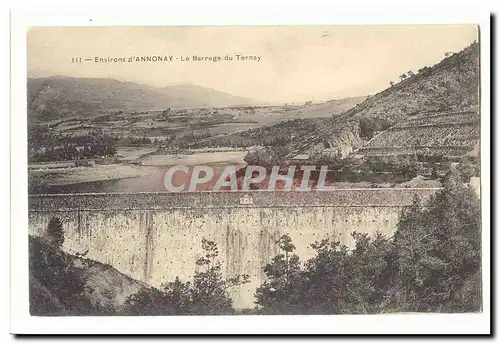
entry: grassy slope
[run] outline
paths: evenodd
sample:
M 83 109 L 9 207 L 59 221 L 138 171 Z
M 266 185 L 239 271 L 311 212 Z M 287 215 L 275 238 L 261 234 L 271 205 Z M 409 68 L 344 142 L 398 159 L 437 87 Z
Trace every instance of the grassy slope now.
M 403 81 L 367 99 L 344 113 L 326 118 L 314 118 L 283 122 L 272 126 L 238 134 L 245 137 L 257 136 L 261 138 L 273 138 L 279 136 L 287 137 L 294 136 L 293 142 L 286 143 L 286 147 L 290 152 L 289 157 L 301 153 L 314 154 L 321 153 L 325 148 L 335 153 L 339 152 L 345 155 L 365 145 L 366 141 L 360 138 L 359 123 L 364 118 L 375 118 L 385 120 L 395 124 L 417 114 L 424 115 L 444 111 L 459 111 L 468 110 L 478 104 L 479 56 L 479 45 L 475 43 L 462 51 L 444 59 L 440 62 L 424 71 L 419 72 Z
M 328 120 L 320 131 L 310 133 L 302 137 L 300 141 L 291 147 L 292 152 L 310 151 L 325 141 L 332 147 L 340 148 L 344 153 L 360 147 L 365 143 L 359 137 L 359 120 L 369 117 L 387 120 L 394 124 L 411 116 L 419 114 L 431 114 L 442 111 L 465 111 L 478 104 L 479 61 L 477 44 L 473 44 L 462 51 L 446 58 L 426 71 L 419 73 L 371 97 L 340 116 L 333 117 Z

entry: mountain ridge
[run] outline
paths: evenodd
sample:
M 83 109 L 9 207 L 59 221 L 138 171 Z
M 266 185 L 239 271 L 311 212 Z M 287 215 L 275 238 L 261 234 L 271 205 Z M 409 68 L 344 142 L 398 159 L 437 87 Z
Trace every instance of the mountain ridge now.
M 161 88 L 108 78 L 81 78 L 59 75 L 48 77 L 28 78 L 27 82 L 28 94 L 28 114 L 33 118 L 43 120 L 71 116 L 86 115 L 98 112 L 117 110 L 126 110 L 135 111 L 170 108 L 194 108 L 217 107 L 246 106 L 266 105 L 266 103 L 252 99 L 233 95 L 228 93 L 195 85 L 184 84 L 165 87 Z

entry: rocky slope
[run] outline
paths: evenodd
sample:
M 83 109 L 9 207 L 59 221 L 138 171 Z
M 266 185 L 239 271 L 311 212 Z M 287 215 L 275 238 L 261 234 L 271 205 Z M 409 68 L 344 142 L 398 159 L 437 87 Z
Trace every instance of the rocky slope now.
M 302 153 L 315 154 L 337 154 L 346 155 L 362 147 L 372 137 L 363 137 L 360 126 L 362 120 L 372 119 L 376 122 L 384 122 L 389 127 L 414 116 L 424 117 L 444 112 L 468 112 L 471 121 L 479 122 L 478 104 L 479 100 L 479 46 L 476 42 L 462 51 L 446 58 L 432 67 L 423 67 L 413 75 L 377 94 L 339 116 L 331 117 L 320 130 L 306 134 L 289 147 L 291 151 L 290 155 Z M 391 146 L 392 142 L 387 142 L 387 146 Z
M 113 315 L 119 312 L 128 296 L 149 287 L 143 283 L 126 276 L 110 266 L 98 262 L 83 258 L 80 254 L 74 255 L 55 248 L 49 245 L 41 238 L 29 236 L 29 250 L 30 314 L 35 315 Z
M 452 116 L 437 124 L 443 126 L 449 123 L 449 127 L 442 130 L 442 139 L 438 137 L 427 144 L 437 147 L 450 141 L 454 146 L 461 140 L 467 143 L 452 151 L 461 152 L 472 150 L 477 146 L 479 122 L 478 104 L 479 100 L 479 44 L 473 43 L 462 51 L 445 58 L 434 66 L 423 66 L 420 70 L 409 73 L 398 83 L 392 85 L 379 93 L 367 98 L 352 108 L 340 114 L 333 114 L 327 118 L 311 118 L 285 122 L 253 131 L 238 133 L 243 138 L 258 136 L 260 142 L 275 141 L 278 136 L 285 151 L 289 152 L 287 159 L 298 155 L 319 156 L 330 156 L 339 155 L 344 157 L 365 147 L 372 138 L 389 129 L 416 117 L 423 126 L 436 121 L 429 119 L 435 116 L 446 116 L 449 112 Z M 405 135 L 413 138 L 405 143 L 410 149 L 418 145 L 418 137 L 428 133 L 424 130 L 412 130 L 407 128 Z M 382 148 L 398 146 L 399 135 L 387 135 Z M 460 119 L 461 125 L 468 125 L 467 130 L 457 129 L 454 125 L 457 115 Z M 433 137 L 441 134 L 432 132 Z

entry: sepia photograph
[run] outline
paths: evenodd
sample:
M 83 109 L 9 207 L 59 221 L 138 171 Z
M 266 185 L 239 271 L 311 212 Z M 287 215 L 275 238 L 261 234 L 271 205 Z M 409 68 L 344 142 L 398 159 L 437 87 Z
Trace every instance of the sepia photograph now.
M 164 317 L 166 323 L 177 316 L 238 317 L 254 316 L 325 315 L 481 314 L 484 310 L 484 248 L 482 219 L 481 136 L 481 42 L 479 25 L 465 24 L 413 25 L 108 26 L 30 26 L 26 31 L 26 116 L 27 249 L 30 317 L 59 319 L 79 317 Z

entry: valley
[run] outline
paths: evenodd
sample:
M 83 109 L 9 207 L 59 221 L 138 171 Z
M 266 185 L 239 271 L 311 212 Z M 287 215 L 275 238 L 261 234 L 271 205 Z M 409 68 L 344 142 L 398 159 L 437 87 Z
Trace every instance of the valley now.
M 58 106 L 58 111 L 65 111 L 59 104 L 70 104 L 70 93 L 75 97 L 82 90 L 60 89 L 55 97 L 46 97 L 55 90 L 49 84 L 69 81 L 58 76 L 40 86 L 35 80 L 28 93 L 35 96 L 29 106 L 35 112 L 30 115 L 29 136 L 29 178 L 31 190 L 46 191 L 73 184 L 110 182 L 124 179 L 128 181 L 114 184 L 123 186 L 135 179 L 149 191 L 162 191 L 158 175 L 168 167 L 178 164 L 236 165 L 242 167 L 249 163 L 269 168 L 273 165 L 328 165 L 335 175 L 331 181 L 332 185 L 350 184 L 389 187 L 410 182 L 414 178 L 429 179 L 429 185 L 447 170 L 449 163 L 456 164 L 463 170 L 465 180 L 479 176 L 479 127 L 478 93 L 473 90 L 477 73 L 477 45 L 472 44 L 464 50 L 445 58 L 435 66 L 426 67 L 375 95 L 301 104 L 213 106 L 233 96 L 196 86 L 174 86 L 163 89 L 162 94 L 186 100 L 189 94 L 200 102 L 210 104 L 205 107 L 171 107 L 140 109 L 132 106 L 115 109 L 116 102 L 129 97 L 116 97 L 123 90 L 121 82 L 100 80 L 86 85 L 95 95 L 97 86 L 107 82 L 106 94 L 95 96 L 104 100 L 97 106 L 100 110 L 80 113 L 72 111 L 56 116 L 47 110 Z M 136 92 L 141 87 L 128 84 L 126 90 Z M 69 161 L 67 166 L 50 166 L 50 163 Z M 81 107 L 90 108 L 94 102 L 82 102 Z M 148 95 L 152 89 L 142 89 Z M 234 96 L 233 103 L 242 99 Z M 132 191 L 126 188 L 113 191 Z

